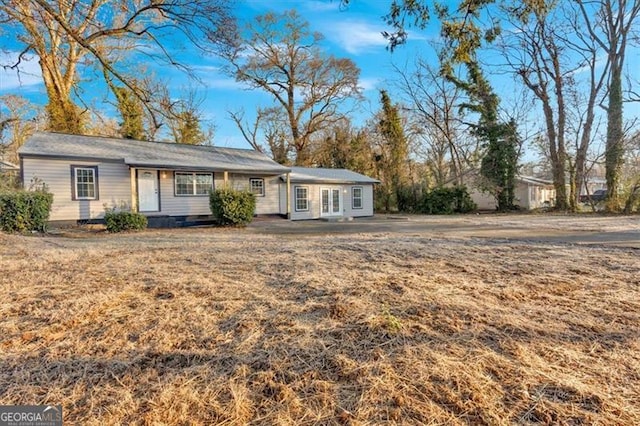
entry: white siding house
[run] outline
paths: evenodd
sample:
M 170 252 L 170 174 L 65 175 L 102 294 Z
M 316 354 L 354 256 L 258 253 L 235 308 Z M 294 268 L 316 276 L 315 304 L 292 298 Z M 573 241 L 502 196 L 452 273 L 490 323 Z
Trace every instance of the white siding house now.
M 33 182 L 44 183 L 54 195 L 50 221 L 93 221 L 102 219 L 107 209 L 128 209 L 139 212 L 157 221 L 167 218 L 183 221 L 210 217 L 209 194 L 212 189 L 224 187 L 251 191 L 256 197 L 255 215 L 278 215 L 295 219 L 306 219 L 373 216 L 373 185 L 378 181 L 348 170 L 300 168 L 288 168 L 275 162 L 262 153 L 252 150 L 200 146 L 52 133 L 36 133 L 19 150 L 22 183 L 27 187 Z
M 521 175 L 517 175 L 516 180 L 515 197 L 514 204 L 525 210 L 534 210 L 540 208 L 552 206 L 555 199 L 555 190 L 552 182 L 534 177 Z M 472 199 L 476 204 L 478 210 L 496 210 L 497 206 L 497 202 L 494 196 L 488 192 L 482 189 L 482 181 L 477 170 L 472 170 L 463 175 L 463 181 L 467 188 Z M 455 181 L 450 181 L 447 186 L 455 185 Z
M 291 167 L 290 180 L 291 219 L 296 220 L 324 218 L 328 219 L 349 218 L 373 216 L 373 185 L 379 181 L 349 170 L 341 169 L 331 169 Z M 286 184 L 280 192 L 281 207 L 286 201 Z
M 197 146 L 53 133 L 37 133 L 25 143 L 19 151 L 22 181 L 26 187 L 32 180 L 45 184 L 54 197 L 50 221 L 88 221 L 102 219 L 108 208 L 125 208 L 138 211 L 149 217 L 177 217 L 182 219 L 210 215 L 209 193 L 213 188 L 227 186 L 239 189 L 251 189 L 256 195 L 256 214 L 284 214 L 280 209 L 280 176 L 289 172 L 289 168 L 279 165 L 258 151 L 204 146 Z
M 21 173 L 26 186 L 31 182 L 41 182 L 45 184 L 50 192 L 54 194 L 54 200 L 49 220 L 77 220 L 97 218 L 104 216 L 105 206 L 113 207 L 125 204 L 129 207 L 131 200 L 130 170 L 125 164 L 108 161 L 91 161 L 52 159 L 42 157 L 23 159 Z M 75 173 L 77 169 L 95 170 L 95 197 L 77 197 L 73 194 Z

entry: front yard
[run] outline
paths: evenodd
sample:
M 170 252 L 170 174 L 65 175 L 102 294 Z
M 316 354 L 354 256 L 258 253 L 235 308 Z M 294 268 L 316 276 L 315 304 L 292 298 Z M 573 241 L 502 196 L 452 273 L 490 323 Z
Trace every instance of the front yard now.
M 368 424 L 390 422 L 413 424 L 502 424 L 506 423 L 639 424 L 640 418 L 640 263 L 637 249 L 574 245 L 557 242 L 527 242 L 410 232 L 286 235 L 245 230 L 183 229 L 179 230 L 149 230 L 138 234 L 29 237 L 0 235 L 0 404 L 63 404 L 64 420 L 70 424 Z

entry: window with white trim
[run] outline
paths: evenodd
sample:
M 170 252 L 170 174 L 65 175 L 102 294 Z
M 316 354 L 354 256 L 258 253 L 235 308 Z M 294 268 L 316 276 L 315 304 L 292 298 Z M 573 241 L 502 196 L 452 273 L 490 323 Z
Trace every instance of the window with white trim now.
M 71 166 L 72 184 L 72 200 L 98 200 L 98 166 Z
M 359 186 L 355 186 L 357 187 L 352 187 L 352 209 L 362 209 L 363 207 L 363 188 Z
M 297 186 L 294 188 L 295 196 L 295 211 L 309 211 L 308 194 L 308 187 L 304 186 Z
M 250 191 L 256 196 L 261 196 L 261 197 L 265 196 L 265 194 L 264 179 L 260 178 L 251 178 L 250 181 Z
M 175 172 L 175 196 L 208 196 L 209 192 L 213 189 L 213 173 Z

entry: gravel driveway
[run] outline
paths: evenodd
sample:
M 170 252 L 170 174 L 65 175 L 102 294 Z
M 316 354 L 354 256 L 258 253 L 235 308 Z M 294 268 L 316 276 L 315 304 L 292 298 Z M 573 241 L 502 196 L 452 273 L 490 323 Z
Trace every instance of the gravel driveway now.
M 379 215 L 369 218 L 362 218 L 344 222 L 304 221 L 267 220 L 254 222 L 249 228 L 259 233 L 282 235 L 364 233 L 398 233 L 417 234 L 442 238 L 485 238 L 533 241 L 562 242 L 573 244 L 587 244 L 621 246 L 640 249 L 640 216 L 566 215 L 486 214 L 478 215 L 436 216 L 407 215 L 409 216 Z

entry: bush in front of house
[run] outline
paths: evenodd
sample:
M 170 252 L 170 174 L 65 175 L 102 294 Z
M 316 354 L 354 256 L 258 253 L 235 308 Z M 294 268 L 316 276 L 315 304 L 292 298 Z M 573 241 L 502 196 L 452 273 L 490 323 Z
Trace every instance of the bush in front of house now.
M 148 222 L 147 217 L 142 214 L 128 211 L 120 211 L 110 210 L 105 213 L 104 221 L 105 220 L 107 231 L 114 233 L 126 231 L 134 231 L 146 229 Z
M 42 232 L 46 230 L 46 223 L 49 217 L 53 200 L 53 195 L 44 188 L 35 191 L 15 190 L 0 192 L 0 230 L 7 232 L 17 232 L 38 231 Z
M 477 206 L 472 199 L 466 187 L 467 186 L 456 186 L 452 187 L 442 187 L 436 188 L 424 194 L 420 204 L 420 212 L 426 214 L 443 214 L 466 213 L 476 210 Z
M 210 193 L 210 208 L 213 215 L 221 226 L 242 226 L 250 223 L 253 219 L 256 204 L 255 197 L 250 191 L 240 191 L 228 188 L 216 189 Z

